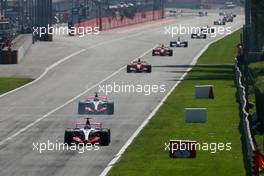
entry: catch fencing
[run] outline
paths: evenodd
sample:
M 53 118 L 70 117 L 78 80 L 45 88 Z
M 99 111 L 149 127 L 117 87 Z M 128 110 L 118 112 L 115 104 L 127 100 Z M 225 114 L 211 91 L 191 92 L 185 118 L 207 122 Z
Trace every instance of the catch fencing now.
M 236 77 L 236 81 L 238 93 L 238 97 L 240 105 L 241 111 L 242 124 L 242 128 L 241 130 L 243 139 L 245 143 L 246 154 L 245 158 L 246 157 L 247 164 L 250 169 L 248 170 L 250 170 L 248 174 L 250 174 L 250 176 L 256 176 L 255 165 L 253 158 L 254 158 L 254 153 L 256 150 L 255 146 L 251 132 L 249 118 L 248 107 L 248 103 L 246 97 L 246 89 L 244 85 L 243 84 L 243 76 L 238 63 L 236 60 L 235 69 Z

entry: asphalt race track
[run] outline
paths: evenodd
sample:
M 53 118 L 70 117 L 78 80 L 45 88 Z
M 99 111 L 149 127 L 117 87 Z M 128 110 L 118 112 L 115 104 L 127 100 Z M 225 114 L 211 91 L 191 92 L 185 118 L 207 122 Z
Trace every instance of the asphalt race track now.
M 24 176 L 34 175 L 42 176 L 59 175 L 68 176 L 76 175 L 85 176 L 95 176 L 100 174 L 133 133 L 159 103 L 166 94 L 184 73 L 188 69 L 183 65 L 189 65 L 205 45 L 216 38 L 191 40 L 189 35 L 183 36 L 189 43 L 189 48 L 174 48 L 174 57 L 151 57 L 150 49 L 159 43 L 169 44 L 171 36 L 164 34 L 164 27 L 170 25 L 189 25 L 199 27 L 206 25 L 212 25 L 214 20 L 218 18 L 218 14 L 211 14 L 207 17 L 182 17 L 165 20 L 162 25 L 157 22 L 127 27 L 104 32 L 99 35 L 81 38 L 77 37 L 57 36 L 55 40 L 60 40 L 76 48 L 87 48 L 53 68 L 41 79 L 37 82 L 16 92 L 0 98 L 0 176 L 7 176 L 15 175 Z M 33 143 L 42 142 L 46 144 L 48 140 L 52 142 L 63 142 L 65 128 L 72 127 L 74 122 L 81 119 L 77 114 L 78 95 L 93 95 L 98 89 L 98 82 L 103 85 L 115 83 L 120 84 L 165 85 L 166 93 L 153 93 L 147 96 L 142 93 L 109 93 L 109 99 L 115 101 L 115 114 L 111 116 L 100 116 L 93 120 L 102 121 L 104 126 L 111 128 L 111 144 L 107 147 L 103 147 L 98 151 L 86 151 L 81 154 L 76 151 L 44 151 L 40 155 L 39 151 L 33 150 Z M 124 66 L 141 55 L 145 55 L 141 58 L 153 65 L 152 74 L 127 74 Z M 244 17 L 240 15 L 231 23 L 227 23 L 227 26 L 231 25 L 233 30 L 243 25 Z M 49 52 L 45 55 L 52 57 Z

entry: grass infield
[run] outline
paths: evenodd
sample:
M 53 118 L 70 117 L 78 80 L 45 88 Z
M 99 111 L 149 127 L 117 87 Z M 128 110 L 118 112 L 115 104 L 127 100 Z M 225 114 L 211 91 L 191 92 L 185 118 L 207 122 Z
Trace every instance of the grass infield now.
M 26 78 L 0 78 L 0 95 L 12 90 L 19 87 L 24 85 L 32 81 L 32 79 Z
M 239 41 L 241 31 L 237 31 L 231 35 L 211 45 L 207 51 L 201 56 L 197 64 L 188 75 L 184 81 L 176 88 L 149 123 L 129 147 L 120 160 L 113 168 L 109 174 L 111 176 L 170 176 L 174 175 L 185 176 L 195 175 L 204 176 L 239 176 L 246 175 L 246 170 L 244 164 L 241 136 L 239 128 L 240 124 L 239 109 L 239 105 L 236 100 L 236 91 L 234 70 L 233 66 L 236 53 L 236 45 Z M 196 159 L 175 159 L 169 158 L 169 152 L 164 150 L 164 142 L 168 143 L 170 139 L 187 140 L 194 140 L 200 143 L 231 143 L 232 150 L 228 151 L 218 151 L 215 153 L 210 153 L 213 151 L 198 151 Z M 184 108 L 195 107 L 207 108 L 208 121 L 204 124 L 186 124 L 184 121 Z M 210 84 L 214 85 L 215 95 L 215 100 L 196 100 L 195 97 L 194 85 Z

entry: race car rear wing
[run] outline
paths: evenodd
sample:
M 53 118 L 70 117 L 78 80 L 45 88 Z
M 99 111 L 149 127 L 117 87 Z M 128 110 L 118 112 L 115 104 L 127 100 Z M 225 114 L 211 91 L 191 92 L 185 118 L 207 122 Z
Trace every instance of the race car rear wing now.
M 101 129 L 102 129 L 102 123 L 100 122 L 90 122 L 90 125 L 97 126 Z M 81 126 L 84 125 L 82 126 L 87 125 L 87 123 L 82 121 L 77 121 L 75 124 L 77 129 L 78 126 Z
M 96 97 L 94 96 L 85 96 L 86 99 L 94 99 Z M 107 99 L 107 96 L 98 96 L 98 98 L 105 99 Z
M 86 122 L 77 121 L 75 124 L 77 126 L 82 125 L 86 125 Z
M 89 124 L 94 125 L 102 125 L 102 123 L 100 122 L 92 122 Z

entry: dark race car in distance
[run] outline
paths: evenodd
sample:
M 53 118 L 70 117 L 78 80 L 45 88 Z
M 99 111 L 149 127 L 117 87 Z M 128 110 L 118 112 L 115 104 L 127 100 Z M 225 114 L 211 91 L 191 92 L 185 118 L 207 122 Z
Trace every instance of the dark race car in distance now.
M 226 14 L 226 12 L 219 12 L 219 16 L 225 16 Z
M 233 13 L 230 14 L 234 19 L 237 15 Z
M 226 23 L 224 19 L 219 19 L 215 21 L 214 20 L 214 25 L 225 25 Z
M 152 50 L 152 56 L 173 56 L 173 50 L 168 47 L 166 47 L 163 45 L 160 46 Z
M 152 71 L 152 66 L 146 62 L 145 61 L 141 61 L 141 59 L 139 59 L 136 61 L 131 62 L 131 64 L 127 65 L 127 73 L 136 72 L 136 73 L 140 73 L 144 72 L 147 73 L 151 73 Z
M 213 28 L 207 25 L 208 26 L 201 27 L 200 30 L 201 33 L 206 34 L 215 33 L 215 28 Z
M 110 144 L 111 136 L 110 129 L 102 127 L 102 123 L 98 122 L 90 122 L 89 119 L 91 118 L 85 118 L 88 120 L 85 122 L 81 122 L 83 121 L 77 122 L 75 123 L 76 127 L 74 128 L 68 128 L 65 130 L 64 139 L 64 143 L 69 145 L 70 146 L 74 144 L 81 144 L 79 143 L 86 145 L 86 144 L 90 144 L 95 145 L 93 144 L 98 144 L 101 146 L 107 146 Z
M 87 96 L 82 100 L 79 101 L 78 108 L 78 113 L 82 115 L 82 114 L 99 115 L 113 115 L 114 113 L 114 103 L 109 101 L 108 102 L 107 96 L 98 96 L 97 92 L 95 96 Z
M 220 11 L 219 16 L 230 16 L 234 18 L 237 16 L 237 15 L 232 12 L 228 13 L 226 12 L 221 12 Z
M 194 32 L 196 33 L 192 33 L 191 36 L 192 39 L 206 39 L 207 38 L 207 34 L 206 34 L 202 32 Z
M 201 16 L 207 16 L 208 14 L 208 12 L 205 12 L 202 11 L 198 12 L 198 15 Z
M 228 22 L 233 22 L 233 18 L 235 18 L 231 15 L 226 15 L 228 16 L 224 16 L 223 21 Z
M 184 40 L 180 40 L 182 39 L 179 37 L 178 38 L 176 41 L 170 41 L 170 47 L 188 47 L 188 42 Z

